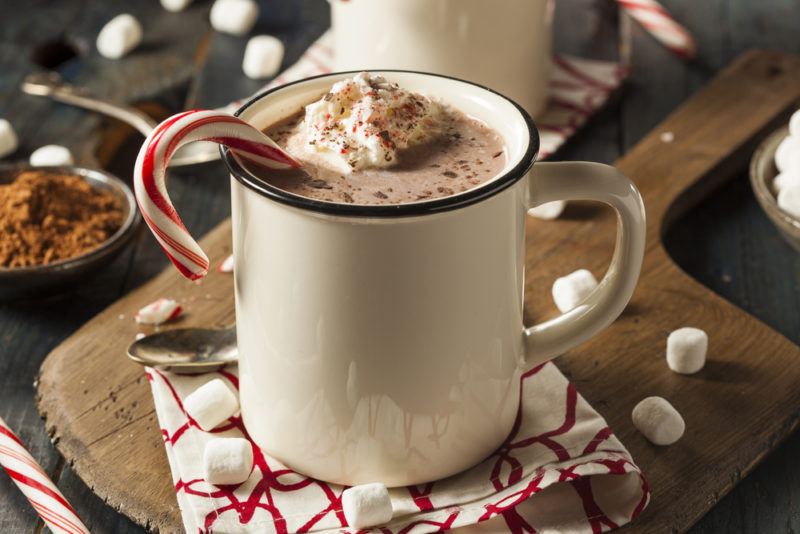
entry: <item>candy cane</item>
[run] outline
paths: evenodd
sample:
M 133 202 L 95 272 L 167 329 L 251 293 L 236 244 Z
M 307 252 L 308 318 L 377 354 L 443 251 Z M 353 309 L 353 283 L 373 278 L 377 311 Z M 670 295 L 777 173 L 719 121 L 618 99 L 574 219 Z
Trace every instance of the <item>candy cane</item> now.
M 53 533 L 81 534 L 88 534 L 89 530 L 81 521 L 72 507 L 41 467 L 25 448 L 21 441 L 0 417 L 0 463 L 34 508 Z
M 639 22 L 647 31 L 668 48 L 681 57 L 690 58 L 694 57 L 696 53 L 696 43 L 691 34 L 669 14 L 661 4 L 655 0 L 617 0 L 618 4 L 633 18 Z
M 165 172 L 170 159 L 177 149 L 186 144 L 196 141 L 211 141 L 227 146 L 237 155 L 272 169 L 283 169 L 296 168 L 300 165 L 262 132 L 240 119 L 219 111 L 194 110 L 178 114 L 165 120 L 148 136 L 139 153 L 134 167 L 134 187 L 138 205 L 145 221 L 172 262 L 183 275 L 193 280 L 203 277 L 207 274 L 209 263 L 208 257 L 188 232 L 177 213 L 168 195 L 165 184 Z

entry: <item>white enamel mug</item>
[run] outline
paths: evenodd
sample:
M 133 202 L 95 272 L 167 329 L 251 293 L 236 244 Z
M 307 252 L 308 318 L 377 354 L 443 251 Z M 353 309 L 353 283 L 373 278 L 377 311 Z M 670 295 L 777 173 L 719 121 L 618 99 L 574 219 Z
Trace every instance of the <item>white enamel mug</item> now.
M 513 99 L 535 117 L 543 110 L 547 101 L 551 66 L 552 28 L 555 0 L 330 0 L 335 70 L 341 71 L 378 68 L 411 69 L 453 76 L 492 87 Z
M 423 483 L 455 474 L 485 459 L 509 435 L 518 409 L 521 373 L 587 340 L 612 322 L 627 304 L 637 280 L 643 256 L 645 228 L 643 203 L 634 185 L 614 168 L 596 163 L 538 163 L 530 170 L 538 150 L 538 134 L 528 114 L 511 100 L 486 88 L 456 79 L 415 72 L 375 72 L 407 89 L 437 97 L 497 130 L 505 141 L 509 163 L 498 177 L 471 190 L 444 198 L 399 205 L 363 206 L 314 201 L 271 187 L 226 150 L 223 157 L 231 172 L 235 291 L 242 415 L 249 434 L 264 451 L 299 472 L 322 480 L 351 485 L 377 481 L 393 486 Z M 606 277 L 581 306 L 551 321 L 531 327 L 523 325 L 525 211 L 546 201 L 588 199 L 609 203 L 619 216 L 616 249 Z M 260 129 L 290 115 L 352 73 L 336 73 L 293 83 L 254 97 L 237 114 Z

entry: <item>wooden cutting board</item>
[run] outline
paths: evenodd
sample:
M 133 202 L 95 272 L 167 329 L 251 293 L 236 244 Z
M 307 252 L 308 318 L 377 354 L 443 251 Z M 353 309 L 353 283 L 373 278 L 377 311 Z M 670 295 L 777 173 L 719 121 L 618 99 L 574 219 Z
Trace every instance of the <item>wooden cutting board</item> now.
M 588 400 L 605 417 L 647 475 L 653 496 L 650 506 L 628 530 L 639 532 L 685 531 L 797 426 L 800 408 L 800 348 L 687 276 L 668 256 L 661 239 L 670 223 L 720 183 L 743 170 L 756 142 L 786 118 L 787 111 L 800 102 L 800 57 L 758 50 L 741 57 L 670 116 L 616 164 L 635 181 L 644 196 L 648 219 L 648 240 L 641 279 L 629 307 L 610 328 L 585 345 L 558 359 L 557 363 Z M 200 285 L 183 280 L 172 267 L 97 316 L 49 354 L 40 371 L 38 405 L 59 450 L 88 485 L 106 502 L 138 523 L 161 532 L 179 532 L 182 527 L 147 380 L 141 368 L 125 359 L 125 348 L 139 329 L 131 317 L 139 307 L 163 295 L 180 300 L 189 312 L 172 326 L 223 326 L 233 322 L 232 276 L 213 272 Z M 606 268 L 613 248 L 615 221 L 609 209 L 591 204 L 575 204 L 556 222 L 529 219 L 527 241 L 532 244 L 527 254 L 526 313 L 529 322 L 556 315 L 548 291 L 554 278 L 585 266 L 600 277 Z M 671 447 L 653 447 L 633 429 L 628 415 L 640 399 L 651 394 L 665 396 L 683 413 L 687 424 L 686 437 Z M 663 359 L 667 332 L 687 324 L 705 329 L 710 337 L 709 361 L 703 372 L 687 377 L 669 372 Z M 206 236 L 202 243 L 213 259 L 220 260 L 230 252 L 230 224 L 226 221 Z

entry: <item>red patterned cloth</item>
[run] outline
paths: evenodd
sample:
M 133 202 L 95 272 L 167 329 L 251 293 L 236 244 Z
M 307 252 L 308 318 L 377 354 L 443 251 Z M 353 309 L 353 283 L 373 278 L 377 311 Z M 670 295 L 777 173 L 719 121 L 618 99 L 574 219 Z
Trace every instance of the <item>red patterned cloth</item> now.
M 553 363 L 547 363 L 524 375 L 518 418 L 510 435 L 495 453 L 478 465 L 458 475 L 429 484 L 390 489 L 395 515 L 391 523 L 374 531 L 384 534 L 417 534 L 464 527 L 463 532 L 551 532 L 590 533 L 607 531 L 632 521 L 648 504 L 649 492 L 644 476 L 599 414 L 578 393 Z M 341 510 L 340 499 L 343 487 L 314 480 L 292 471 L 254 447 L 255 467 L 248 481 L 238 486 L 215 487 L 202 479 L 202 456 L 205 443 L 215 437 L 248 437 L 240 417 L 234 417 L 210 433 L 202 431 L 185 413 L 181 400 L 202 384 L 219 376 L 238 389 L 237 372 L 235 368 L 203 375 L 178 375 L 147 369 L 186 532 L 242 532 L 251 533 L 336 532 L 351 533 Z

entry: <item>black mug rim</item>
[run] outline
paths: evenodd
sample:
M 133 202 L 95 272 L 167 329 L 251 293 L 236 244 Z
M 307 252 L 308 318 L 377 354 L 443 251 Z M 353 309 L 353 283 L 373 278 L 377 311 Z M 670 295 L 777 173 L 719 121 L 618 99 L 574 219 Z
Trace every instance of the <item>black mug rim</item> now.
M 352 217 L 384 218 L 418 216 L 443 212 L 458 209 L 477 203 L 493 196 L 510 187 L 525 176 L 535 162 L 540 146 L 540 138 L 533 119 L 520 105 L 510 98 L 486 86 L 455 77 L 420 71 L 396 69 L 369 69 L 368 72 L 407 73 L 449 79 L 474 86 L 499 96 L 513 105 L 521 115 L 528 129 L 529 137 L 528 146 L 516 165 L 501 176 L 497 177 L 482 185 L 458 194 L 419 202 L 396 204 L 373 205 L 351 204 L 317 200 L 290 193 L 274 186 L 257 177 L 241 164 L 224 145 L 220 145 L 221 158 L 237 181 L 259 194 L 282 204 L 301 209 L 329 215 Z M 233 114 L 238 117 L 247 109 L 268 95 L 291 86 L 317 79 L 358 73 L 364 70 L 355 70 L 328 73 L 301 79 L 264 91 L 253 96 Z

